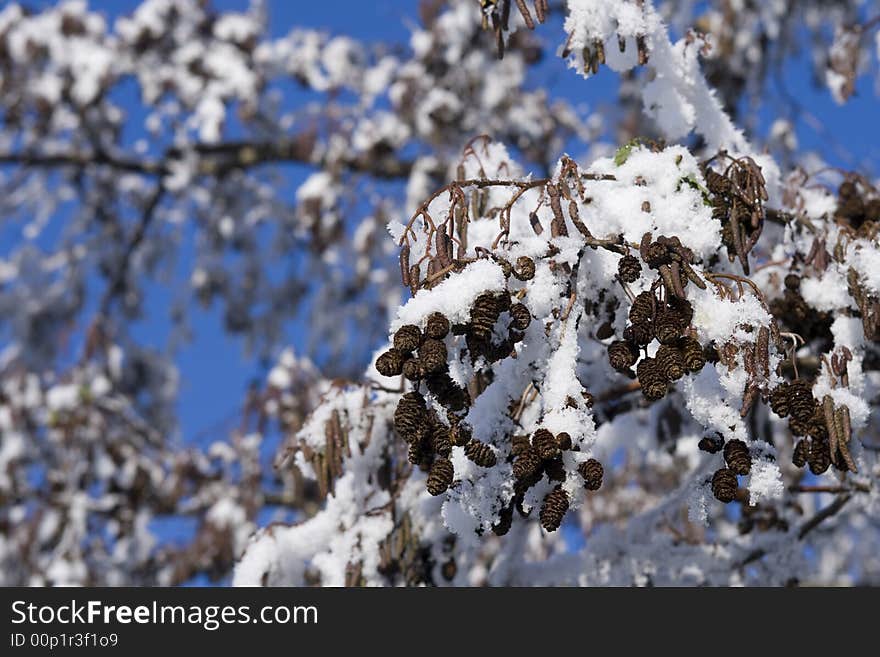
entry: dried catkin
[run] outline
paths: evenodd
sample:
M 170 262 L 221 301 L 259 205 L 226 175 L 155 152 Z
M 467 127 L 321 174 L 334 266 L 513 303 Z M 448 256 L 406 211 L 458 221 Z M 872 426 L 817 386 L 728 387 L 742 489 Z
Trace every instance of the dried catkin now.
M 554 490 L 547 494 L 543 501 L 539 515 L 540 522 L 546 531 L 551 532 L 556 531 L 562 523 L 563 518 L 569 507 L 569 501 L 567 493 L 563 490 L 561 486 L 557 486 Z
M 724 459 L 731 471 L 738 475 L 744 475 L 749 474 L 751 467 L 751 457 L 747 446 L 742 440 L 734 439 L 727 442 L 724 447 Z
M 712 477 L 711 488 L 713 495 L 720 501 L 726 503 L 732 502 L 736 497 L 738 485 L 735 473 L 727 468 L 723 468 L 716 471 Z
M 796 467 L 801 468 L 806 464 L 809 458 L 810 449 L 807 441 L 803 439 L 798 441 L 794 448 L 792 456 L 792 462 Z
M 486 468 L 494 466 L 496 462 L 496 457 L 490 446 L 476 439 L 472 439 L 464 446 L 464 452 L 466 456 L 477 465 Z
M 441 494 L 447 490 L 452 483 L 454 475 L 454 470 L 452 462 L 448 459 L 444 458 L 439 458 L 434 461 L 427 478 L 427 490 L 431 495 L 436 496 Z
M 411 443 L 419 441 L 426 431 L 427 413 L 424 397 L 419 392 L 411 392 L 402 396 L 397 405 L 394 416 L 394 425 L 397 432 L 405 441 Z
M 408 357 L 407 353 L 393 347 L 380 355 L 376 361 L 376 369 L 381 375 L 389 377 L 394 376 L 399 376 L 402 372 L 402 368 L 405 361 Z
M 532 438 L 532 444 L 537 453 L 542 459 L 547 460 L 554 458 L 559 454 L 559 447 L 555 437 L 549 430 L 541 428 L 535 431 Z
M 400 327 L 394 335 L 393 340 L 394 347 L 404 352 L 410 353 L 416 350 L 421 342 L 422 337 L 420 329 L 416 325 L 409 324 Z
M 703 348 L 699 341 L 692 337 L 687 336 L 681 339 L 679 343 L 679 348 L 683 356 L 685 366 L 689 372 L 695 373 L 700 371 L 706 365 L 706 360 Z
M 673 381 L 680 379 L 685 374 L 685 368 L 684 357 L 680 350 L 666 344 L 662 344 L 658 349 L 655 355 L 658 365 L 662 373 L 668 380 Z
M 515 479 L 526 480 L 537 472 L 541 465 L 541 458 L 534 448 L 530 447 L 519 454 L 515 459 L 512 468 Z
M 627 283 L 632 283 L 639 279 L 641 272 L 641 263 L 638 258 L 631 255 L 625 255 L 618 261 L 618 273 L 621 279 L 622 280 Z
M 585 482 L 585 487 L 589 490 L 594 491 L 599 489 L 602 484 L 604 473 L 604 469 L 601 463 L 593 458 L 591 458 L 579 464 L 578 471 Z
M 433 339 L 442 340 L 449 333 L 450 327 L 450 323 L 446 316 L 439 312 L 435 312 L 428 316 L 425 331 L 426 336 Z
M 516 303 L 511 306 L 509 312 L 512 319 L 512 326 L 521 331 L 527 329 L 532 319 L 529 309 L 523 303 Z
M 419 359 L 423 373 L 434 373 L 442 371 L 447 368 L 447 351 L 445 343 L 441 340 L 432 338 L 428 338 L 422 344 L 419 349 Z
M 614 341 L 608 347 L 608 356 L 610 365 L 616 370 L 621 371 L 627 370 L 634 365 L 638 357 L 638 350 L 636 346 L 629 342 L 625 341 Z

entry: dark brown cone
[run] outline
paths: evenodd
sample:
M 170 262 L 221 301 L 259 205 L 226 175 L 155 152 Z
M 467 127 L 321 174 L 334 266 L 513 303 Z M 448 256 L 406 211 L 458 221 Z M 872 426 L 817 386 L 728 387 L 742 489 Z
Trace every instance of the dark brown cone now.
M 770 392 L 769 399 L 770 407 L 775 414 L 782 418 L 788 416 L 790 410 L 789 399 L 789 385 L 786 381 L 776 387 Z
M 400 327 L 394 335 L 393 342 L 394 347 L 404 352 L 410 353 L 416 350 L 421 342 L 422 337 L 420 329 L 417 326 L 409 324 Z
M 808 383 L 802 380 L 798 380 L 791 383 L 789 387 L 789 412 L 792 417 L 804 421 L 810 421 L 818 404 L 812 394 L 811 388 Z
M 681 339 L 679 343 L 679 348 L 681 351 L 686 369 L 690 372 L 695 373 L 700 371 L 705 366 L 706 362 L 702 345 L 695 338 L 687 336 Z
M 579 464 L 578 469 L 579 473 L 585 481 L 585 487 L 589 490 L 594 491 L 599 489 L 602 484 L 604 473 L 604 469 L 601 463 L 593 458 L 591 458 Z
M 625 328 L 623 334 L 624 339 L 639 346 L 644 346 L 649 344 L 654 338 L 653 326 L 648 322 L 641 323 L 633 323 Z
M 470 332 L 478 341 L 487 342 L 490 340 L 494 326 L 500 315 L 503 310 L 503 304 L 501 299 L 493 293 L 483 293 L 477 297 L 470 311 Z
M 425 380 L 428 389 L 444 407 L 453 411 L 461 411 L 470 405 L 470 399 L 467 391 L 454 382 L 446 371 L 434 373 L 428 375 Z
M 556 438 L 559 449 L 564 451 L 571 449 L 572 445 L 572 440 L 570 435 L 566 432 L 562 432 L 557 434 Z
M 831 457 L 829 443 L 824 440 L 811 440 L 809 456 L 808 461 L 810 470 L 813 474 L 818 475 L 826 472 L 831 464 Z
M 809 454 L 810 450 L 808 441 L 802 439 L 798 441 L 794 448 L 792 458 L 792 462 L 796 467 L 801 468 L 806 464 L 809 458 Z
M 440 312 L 435 312 L 428 316 L 425 332 L 427 337 L 439 340 L 443 340 L 449 332 L 450 328 L 449 320 Z
M 471 439 L 464 448 L 464 452 L 467 457 L 477 465 L 486 468 L 494 466 L 496 462 L 496 457 L 490 446 L 476 439 Z
M 731 471 L 738 475 L 744 475 L 749 474 L 751 467 L 751 458 L 748 447 L 742 440 L 735 439 L 727 442 L 724 447 L 724 459 Z
M 684 327 L 689 326 L 692 322 L 694 311 L 691 303 L 686 299 L 674 295 L 670 295 L 667 300 L 667 306 L 678 314 Z
M 614 341 L 608 347 L 608 356 L 610 365 L 616 370 L 621 371 L 627 370 L 634 365 L 638 357 L 637 347 L 631 343 L 626 341 Z
M 423 377 L 424 373 L 421 362 L 418 358 L 410 358 L 403 363 L 402 372 L 404 377 L 411 381 L 415 381 L 420 379 Z
M 559 454 L 559 447 L 555 437 L 551 432 L 542 428 L 535 431 L 532 438 L 532 445 L 540 457 L 545 460 L 549 460 L 555 457 Z
M 629 319 L 634 324 L 641 324 L 650 322 L 654 314 L 655 298 L 651 292 L 642 292 L 634 299 L 629 312 Z
M 544 462 L 543 469 L 549 480 L 553 481 L 564 482 L 566 477 L 566 471 L 561 456 L 559 456 L 551 460 Z
M 402 368 L 405 361 L 409 356 L 405 353 L 393 347 L 380 355 L 376 361 L 376 370 L 383 376 L 389 377 L 394 376 L 399 376 L 402 372 Z
M 539 516 L 541 524 L 547 532 L 552 532 L 558 529 L 569 506 L 569 501 L 567 493 L 559 486 L 558 486 L 546 496 L 543 501 Z
M 450 428 L 438 422 L 431 426 L 430 434 L 432 447 L 434 452 L 439 455 L 448 458 L 451 453 L 452 444 L 450 438 Z
M 514 457 L 520 455 L 531 447 L 529 436 L 525 435 L 511 435 L 511 453 Z
M 445 458 L 437 458 L 431 467 L 427 480 L 427 489 L 430 494 L 434 496 L 440 495 L 447 490 L 452 483 L 454 475 L 454 469 L 451 461 Z
M 631 255 L 625 255 L 618 261 L 618 273 L 621 279 L 622 280 L 627 283 L 632 283 L 639 279 L 641 272 L 641 263 L 639 259 Z
M 410 463 L 416 466 L 420 466 L 425 460 L 426 455 L 422 445 L 422 441 L 420 440 L 409 444 L 407 458 Z
M 668 383 L 658 366 L 657 361 L 653 358 L 644 358 L 638 362 L 637 371 L 637 375 L 644 397 L 649 400 L 654 401 L 661 399 L 666 393 L 668 389 Z
M 698 448 L 703 451 L 714 454 L 718 452 L 723 448 L 724 442 L 723 438 L 709 436 L 705 436 L 698 442 Z
M 472 439 L 472 433 L 469 427 L 464 424 L 458 424 L 453 426 L 451 430 L 450 437 L 452 444 L 456 446 L 464 446 Z
M 498 536 L 503 536 L 507 534 L 512 526 L 513 514 L 513 506 L 511 505 L 501 510 L 499 514 L 499 520 L 492 528 L 493 533 Z
M 537 472 L 541 465 L 541 459 L 535 448 L 529 447 L 518 455 L 513 462 L 512 470 L 515 478 L 521 480 L 525 480 L 529 478 Z
M 725 467 L 716 471 L 712 478 L 711 486 L 712 492 L 716 499 L 724 503 L 732 502 L 736 497 L 738 485 L 735 473 Z
M 417 392 L 411 392 L 402 396 L 395 410 L 394 421 L 395 429 L 400 437 L 409 443 L 417 442 L 424 436 L 427 426 L 427 412 L 424 398 Z
M 668 380 L 673 381 L 680 379 L 685 373 L 684 357 L 680 350 L 674 347 L 664 344 L 662 344 L 658 349 L 655 356 L 658 366 L 663 374 Z
M 523 303 L 515 303 L 510 308 L 509 312 L 512 319 L 512 326 L 518 330 L 523 331 L 528 327 L 532 319 L 529 309 Z
M 421 362 L 422 370 L 426 375 L 443 371 L 447 368 L 447 351 L 445 343 L 441 340 L 432 338 L 427 338 L 422 344 L 419 349 L 419 361 Z
M 535 274 L 535 264 L 533 260 L 525 256 L 522 256 L 518 258 L 517 257 L 516 266 L 513 273 L 516 278 L 522 281 L 527 281 L 532 279 Z
M 681 335 L 684 325 L 681 315 L 677 311 L 670 309 L 666 309 L 659 313 L 654 323 L 654 332 L 659 342 L 665 345 L 673 345 L 677 343 Z

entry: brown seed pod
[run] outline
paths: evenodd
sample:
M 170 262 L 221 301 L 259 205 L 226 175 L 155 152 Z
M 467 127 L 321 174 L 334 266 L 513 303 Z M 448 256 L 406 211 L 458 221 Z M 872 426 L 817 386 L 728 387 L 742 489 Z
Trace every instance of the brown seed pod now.
M 677 343 L 684 327 L 684 323 L 680 314 L 676 311 L 670 308 L 666 308 L 658 313 L 654 323 L 654 332 L 658 340 L 665 345 L 673 345 Z
M 642 323 L 634 323 L 628 326 L 624 329 L 623 336 L 625 340 L 639 346 L 646 346 L 653 340 L 654 336 L 653 326 L 648 322 Z
M 470 398 L 467 392 L 451 379 L 449 372 L 445 371 L 430 373 L 425 378 L 425 382 L 429 390 L 445 408 L 455 412 L 461 411 L 470 406 Z
M 506 535 L 509 531 L 512 525 L 513 515 L 513 506 L 511 505 L 502 509 L 499 514 L 499 519 L 497 523 L 492 526 L 492 530 L 495 535 L 500 536 Z
M 791 383 L 788 389 L 789 405 L 789 412 L 792 417 L 804 421 L 809 421 L 813 416 L 818 405 L 812 394 L 811 386 L 804 380 L 798 380 Z
M 694 312 L 692 305 L 688 300 L 674 295 L 668 295 L 667 302 L 668 307 L 677 313 L 681 319 L 683 326 L 685 327 L 690 325 L 692 321 Z
M 520 281 L 527 281 L 532 279 L 535 274 L 535 264 L 533 260 L 525 256 L 520 256 L 516 262 L 516 266 L 512 274 Z
M 498 296 L 492 293 L 483 293 L 477 297 L 472 306 L 470 312 L 470 333 L 476 338 L 481 341 L 488 341 L 491 337 L 494 326 L 503 309 L 502 299 Z
M 397 405 L 394 416 L 394 425 L 398 435 L 407 442 L 412 443 L 418 442 L 424 435 L 427 428 L 427 412 L 424 398 L 419 392 L 409 392 L 402 396 Z
M 632 283 L 639 279 L 641 272 L 641 263 L 639 259 L 631 255 L 624 255 L 618 262 L 618 273 L 622 281 L 626 283 Z
M 751 467 L 751 457 L 747 446 L 742 440 L 734 439 L 727 442 L 724 447 L 724 459 L 731 471 L 738 475 L 745 475 L 749 474 Z
M 673 381 L 680 379 L 686 371 L 684 357 L 681 351 L 675 347 L 663 344 L 658 349 L 655 355 L 659 368 L 668 380 Z
M 653 401 L 659 400 L 665 395 L 668 390 L 668 383 L 657 363 L 656 359 L 648 357 L 639 361 L 637 368 L 637 376 L 643 394 L 646 399 Z
M 518 456 L 531 447 L 529 436 L 525 435 L 511 435 L 511 454 L 514 456 Z
M 464 446 L 464 452 L 466 456 L 477 465 L 486 468 L 494 466 L 496 462 L 496 457 L 490 446 L 476 439 L 472 439 Z
M 703 451 L 714 454 L 718 452 L 723 448 L 724 440 L 719 436 L 705 436 L 698 442 L 698 448 Z
M 410 358 L 405 361 L 402 368 L 402 372 L 405 378 L 411 381 L 415 381 L 421 379 L 424 375 L 424 371 L 420 359 L 416 358 Z
M 408 357 L 406 353 L 393 347 L 377 357 L 376 364 L 376 370 L 383 376 L 389 377 L 394 376 L 399 376 L 402 372 L 403 364 Z
M 827 440 L 819 440 L 813 439 L 811 442 L 808 461 L 810 470 L 813 474 L 818 475 L 826 472 L 831 464 L 830 446 Z
M 552 532 L 558 529 L 569 506 L 569 501 L 567 493 L 563 490 L 561 486 L 557 486 L 554 490 L 547 494 L 543 501 L 539 515 L 540 522 L 546 531 Z
M 431 444 L 434 452 L 439 455 L 448 458 L 451 453 L 452 443 L 450 433 L 450 428 L 438 422 L 431 426 L 430 432 Z
M 657 269 L 662 266 L 671 262 L 671 255 L 667 246 L 658 241 L 654 241 L 647 246 L 643 251 L 643 256 L 647 265 L 653 269 Z
M 792 456 L 792 462 L 796 467 L 801 468 L 808 462 L 810 449 L 807 440 L 802 439 L 798 441 L 794 448 Z
M 453 426 L 450 433 L 450 439 L 453 445 L 458 446 L 465 446 L 472 439 L 472 433 L 469 427 L 464 424 L 460 423 Z
M 533 476 L 539 469 L 541 465 L 541 457 L 533 447 L 529 447 L 518 455 L 514 460 L 512 469 L 515 478 L 521 480 L 526 480 Z
M 714 473 L 712 478 L 711 487 L 712 492 L 716 499 L 724 503 L 732 502 L 736 497 L 738 486 L 736 475 L 729 469 L 725 468 L 721 468 Z
M 407 459 L 412 465 L 420 466 L 426 459 L 426 455 L 421 440 L 409 443 Z
M 512 326 L 520 331 L 524 331 L 530 325 L 532 318 L 529 310 L 523 303 L 516 303 L 511 306 L 509 312 L 512 319 Z
M 593 458 L 578 464 L 578 471 L 584 480 L 586 489 L 593 491 L 598 490 L 602 484 L 604 473 L 604 469 L 601 463 Z
M 596 339 L 600 340 L 604 340 L 609 338 L 614 335 L 614 329 L 611 322 L 606 321 L 601 324 L 596 331 L 595 334 Z
M 790 410 L 789 399 L 789 385 L 786 381 L 776 387 L 770 392 L 769 399 L 770 407 L 775 414 L 782 418 L 788 416 Z
M 639 294 L 634 299 L 629 312 L 629 319 L 634 324 L 641 324 L 650 322 L 653 318 L 656 301 L 653 293 L 645 291 Z
M 441 340 L 449 333 L 450 327 L 450 322 L 441 312 L 435 312 L 428 316 L 425 331 L 425 335 L 430 338 Z
M 394 347 L 406 353 L 410 353 L 416 350 L 421 342 L 422 338 L 420 329 L 416 325 L 408 324 L 400 327 L 394 335 L 393 340 Z
M 447 362 L 447 349 L 445 344 L 442 340 L 431 338 L 427 338 L 422 344 L 419 349 L 419 359 L 423 374 L 442 372 L 448 367 Z
M 698 372 L 707 364 L 702 345 L 693 337 L 688 336 L 681 339 L 678 345 L 683 357 L 685 366 L 688 371 L 694 373 Z
M 553 481 L 564 482 L 566 477 L 566 471 L 561 456 L 559 456 L 551 460 L 543 462 L 543 470 L 549 480 Z
M 617 371 L 625 371 L 634 365 L 638 357 L 638 348 L 633 344 L 627 341 L 614 341 L 608 347 L 608 356 L 610 365 Z
M 785 276 L 784 281 L 784 286 L 789 290 L 796 292 L 799 290 L 801 282 L 801 277 L 793 273 L 790 273 Z
M 559 449 L 564 451 L 572 448 L 572 440 L 570 435 L 566 432 L 562 432 L 556 435 L 556 439 Z
M 439 458 L 434 461 L 427 478 L 427 490 L 431 495 L 436 496 L 441 494 L 447 490 L 452 483 L 454 475 L 454 470 L 451 460 L 444 458 Z
M 542 459 L 547 460 L 554 458 L 559 454 L 559 448 L 555 436 L 546 429 L 542 428 L 535 431 L 532 437 L 532 445 Z

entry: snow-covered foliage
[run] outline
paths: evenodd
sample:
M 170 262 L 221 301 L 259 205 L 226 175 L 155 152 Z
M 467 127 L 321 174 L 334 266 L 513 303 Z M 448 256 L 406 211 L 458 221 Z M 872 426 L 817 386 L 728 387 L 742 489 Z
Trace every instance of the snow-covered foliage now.
M 877 582 L 880 357 L 880 190 L 868 177 L 798 160 L 793 116 L 779 114 L 766 138 L 737 117 L 741 95 L 762 93 L 770 69 L 793 55 L 798 34 L 813 35 L 815 68 L 840 103 L 852 96 L 876 54 L 875 21 L 858 2 L 657 2 L 634 0 L 425 0 L 406 44 L 392 48 L 296 26 L 281 37 L 269 37 L 267 6 L 221 13 L 202 1 L 146 0 L 131 14 L 112 21 L 73 0 L 35 14 L 14 3 L 0 9 L 0 210 L 18 236 L 0 256 L 0 582 L 7 584 L 173 584 L 204 574 L 243 585 L 713 585 Z M 190 338 L 191 302 L 220 307 L 225 328 L 270 365 L 225 426 L 182 442 L 177 434 L 176 402 L 189 373 L 176 369 L 175 345 Z M 542 87 L 548 66 L 588 86 L 603 64 L 623 78 L 619 102 L 591 116 Z M 169 349 L 148 347 L 135 326 L 157 281 L 169 288 Z M 285 346 L 285 327 L 293 317 L 305 326 L 303 345 Z M 163 541 L 162 522 L 188 525 L 183 543 Z M 305 100 L 289 106 L 291 84 Z

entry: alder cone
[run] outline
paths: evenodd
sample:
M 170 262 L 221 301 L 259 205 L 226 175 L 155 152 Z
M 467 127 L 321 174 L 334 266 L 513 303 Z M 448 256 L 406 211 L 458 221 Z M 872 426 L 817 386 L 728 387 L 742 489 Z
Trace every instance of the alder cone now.
M 680 314 L 671 308 L 668 308 L 659 313 L 654 323 L 654 332 L 659 342 L 664 345 L 674 345 L 679 339 L 684 326 L 683 320 Z
M 661 399 L 666 393 L 668 389 L 668 383 L 657 363 L 656 359 L 648 357 L 639 361 L 637 368 L 637 377 L 640 383 L 641 389 L 644 397 L 649 400 L 654 401 Z
M 503 508 L 499 514 L 499 520 L 492 528 L 493 533 L 498 536 L 503 536 L 507 534 L 512 526 L 513 516 L 513 509 L 512 505 L 507 507 Z
M 558 485 L 554 490 L 547 494 L 543 501 L 540 511 L 539 516 L 541 524 L 546 531 L 551 532 L 556 531 L 562 523 L 563 518 L 569 507 L 569 501 L 567 493 Z
M 813 439 L 811 442 L 808 460 L 810 470 L 813 474 L 818 475 L 827 471 L 831 464 L 830 446 L 827 440 L 819 440 Z
M 520 331 L 524 331 L 530 324 L 532 320 L 531 314 L 528 308 L 523 303 L 516 303 L 511 306 L 509 312 L 512 319 L 512 326 Z
M 604 473 L 604 469 L 600 461 L 592 458 L 585 461 L 578 465 L 578 471 L 584 480 L 586 489 L 593 491 L 598 490 L 602 485 Z
M 769 401 L 771 409 L 775 414 L 782 418 L 788 416 L 790 410 L 789 399 L 789 383 L 783 382 L 771 391 L 769 397 Z
M 641 274 L 641 262 L 635 256 L 629 255 L 624 255 L 618 262 L 618 273 L 621 279 L 622 280 L 627 283 L 632 283 L 638 280 Z
M 650 322 L 646 321 L 644 322 L 634 322 L 624 329 L 623 336 L 625 340 L 633 343 L 639 346 L 646 346 L 654 339 L 654 331 Z
M 751 458 L 748 447 L 742 440 L 735 439 L 727 442 L 724 447 L 724 458 L 729 468 L 737 475 L 744 475 L 749 474 L 751 467 Z
M 812 417 L 817 406 L 817 402 L 813 396 L 809 384 L 802 380 L 798 380 L 790 384 L 788 389 L 789 405 L 789 412 L 793 418 L 803 421 L 809 421 Z
M 410 392 L 402 396 L 397 405 L 394 416 L 394 426 L 398 434 L 407 442 L 411 443 L 419 441 L 425 432 L 427 423 L 427 412 L 424 398 L 419 392 Z
M 431 373 L 425 377 L 425 382 L 429 390 L 445 408 L 455 411 L 460 411 L 466 408 L 470 405 L 470 399 L 469 394 L 454 381 L 445 370 L 444 371 Z
M 470 326 L 469 331 L 477 340 L 485 342 L 490 340 L 494 326 L 504 308 L 502 299 L 498 296 L 492 293 L 483 293 L 476 298 L 470 310 Z
M 531 447 L 529 436 L 528 435 L 511 435 L 511 454 L 514 456 L 518 456 Z
M 526 480 L 537 472 L 541 465 L 541 458 L 537 451 L 532 447 L 528 447 L 515 458 L 512 468 L 515 479 Z
M 424 376 L 424 373 L 421 361 L 417 358 L 410 358 L 405 361 L 402 368 L 402 372 L 405 378 L 411 381 L 416 381 L 420 379 Z
M 792 462 L 796 467 L 801 468 L 808 462 L 810 449 L 807 441 L 802 439 L 798 441 L 794 448 L 792 456 Z
M 431 443 L 434 452 L 443 457 L 450 457 L 452 445 L 450 438 L 450 428 L 438 422 L 431 427 Z
M 679 343 L 679 348 L 682 354 L 685 366 L 689 372 L 695 373 L 701 371 L 706 364 L 706 360 L 703 348 L 699 341 L 692 337 L 686 336 Z
M 427 491 L 433 496 L 439 495 L 446 491 L 452 483 L 454 475 L 454 470 L 451 460 L 444 458 L 437 458 L 434 462 L 430 469 L 427 480 Z
M 516 278 L 521 281 L 526 281 L 530 280 L 534 277 L 536 269 L 535 262 L 530 258 L 526 256 L 520 256 L 516 262 L 516 266 L 513 273 Z
M 625 341 L 614 341 L 608 347 L 608 356 L 610 365 L 616 370 L 621 371 L 627 370 L 634 365 L 638 357 L 637 347 L 629 342 Z
M 419 349 L 419 359 L 423 373 L 434 373 L 442 371 L 447 368 L 447 349 L 445 344 L 442 340 L 431 338 L 427 338 L 422 344 Z
M 703 451 L 713 454 L 718 452 L 723 448 L 724 444 L 723 438 L 717 437 L 705 436 L 698 442 L 698 448 Z
M 420 329 L 416 325 L 408 324 L 400 327 L 394 335 L 393 340 L 394 347 L 406 353 L 410 353 L 416 350 L 420 345 L 422 337 Z
M 634 324 L 638 324 L 649 323 L 652 319 L 654 314 L 655 298 L 651 292 L 643 292 L 635 297 L 629 311 L 629 319 Z
M 532 443 L 534 448 L 542 459 L 549 460 L 555 457 L 559 454 L 559 447 L 555 436 L 548 430 L 543 428 L 536 430 L 532 438 Z
M 490 446 L 476 439 L 472 439 L 464 446 L 464 452 L 466 456 L 477 465 L 486 468 L 494 466 L 496 462 L 496 457 Z
M 556 438 L 559 449 L 564 451 L 572 449 L 572 440 L 570 435 L 566 432 L 562 432 L 557 434 Z
M 655 356 L 658 365 L 662 373 L 668 380 L 673 381 L 680 379 L 685 373 L 685 366 L 684 357 L 680 350 L 666 344 L 662 344 L 658 349 Z
M 450 330 L 450 323 L 446 316 L 439 312 L 435 312 L 428 316 L 425 332 L 426 336 L 433 339 L 441 340 L 446 337 Z
M 712 477 L 711 488 L 712 492 L 716 499 L 724 503 L 732 502 L 736 496 L 738 485 L 735 473 L 727 468 L 723 468 L 716 471 Z

